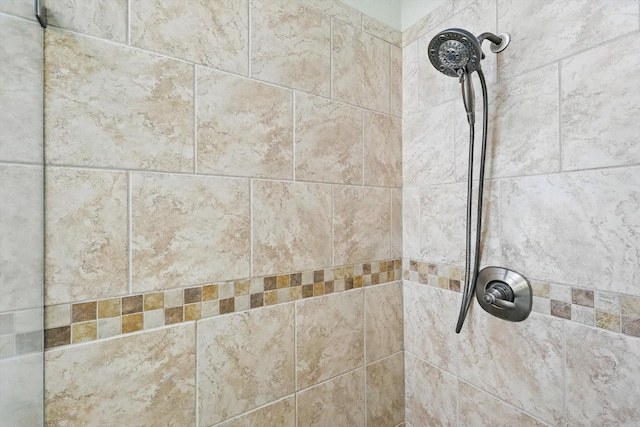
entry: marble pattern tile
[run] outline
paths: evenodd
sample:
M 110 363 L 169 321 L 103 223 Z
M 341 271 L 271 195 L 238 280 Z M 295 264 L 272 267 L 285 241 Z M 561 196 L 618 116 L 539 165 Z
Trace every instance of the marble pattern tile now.
M 297 425 L 302 426 L 314 427 L 333 426 L 362 426 L 365 422 L 365 376 L 364 369 L 360 368 L 303 391 L 297 394 Z
M 508 54 L 500 56 L 500 77 L 513 76 L 597 45 L 620 36 L 637 30 L 639 26 L 637 0 L 631 0 L 584 2 L 560 2 L 553 0 L 543 0 L 535 2 L 513 2 L 509 0 L 498 0 L 498 32 L 510 31 L 511 39 Z M 554 34 L 554 37 L 540 37 L 541 34 Z M 539 52 L 546 52 L 542 56 Z
M 374 186 L 402 187 L 402 123 L 401 119 L 381 114 L 365 111 L 364 116 L 364 184 Z
M 637 91 L 640 86 L 640 75 L 628 71 L 640 67 L 640 48 L 635 41 L 636 34 L 593 49 L 572 57 L 561 62 L 562 148 L 563 169 L 583 169 L 634 164 L 640 163 L 640 147 L 637 143 L 637 136 L 640 131 L 640 123 L 637 119 L 640 114 L 640 98 Z
M 126 172 L 96 171 L 49 167 L 46 176 L 46 259 L 45 268 L 46 300 L 48 305 L 77 301 L 103 298 L 125 294 L 128 289 L 128 253 L 127 215 L 128 206 Z
M 369 34 L 334 19 L 332 27 L 332 66 L 333 98 L 342 101 L 377 111 L 388 113 L 390 109 L 390 55 L 389 44 Z
M 0 65 L 0 103 L 3 107 L 0 112 L 0 160 L 21 162 L 42 163 L 42 152 L 43 136 L 42 132 L 43 58 L 42 31 L 39 24 L 4 15 L 0 19 L 0 38 L 5 42 L 0 45 L 0 57 L 3 61 Z
M 238 278 L 249 276 L 250 228 L 249 184 L 247 179 L 238 179 L 182 175 L 148 174 L 134 173 L 131 177 L 132 209 L 132 283 L 134 292 L 143 292 Z
M 389 258 L 391 233 L 391 211 L 390 190 L 385 188 L 336 186 L 334 190 L 334 225 L 333 229 L 334 241 L 334 264 L 339 265 L 385 259 Z
M 636 391 L 640 386 L 640 368 L 637 362 L 640 357 L 640 339 L 574 324 L 567 323 L 567 345 L 566 377 L 567 421 L 569 425 L 619 425 L 630 426 L 636 424 L 640 416 L 640 408 Z
M 195 323 L 181 325 L 104 341 L 45 352 L 45 415 L 48 425 L 86 425 L 117 419 L 120 426 L 189 425 L 195 424 L 195 400 L 196 396 L 195 373 L 196 362 L 195 351 Z
M 198 323 L 198 394 L 199 420 L 202 425 L 209 425 L 217 423 L 285 396 L 294 392 L 294 378 L 295 374 L 294 357 L 294 304 L 284 304 L 277 306 L 259 309 L 203 320 Z
M 382 358 L 386 357 L 403 349 L 403 298 L 401 281 L 365 288 L 365 317 L 366 363 L 371 363 Z
M 640 196 L 636 190 L 640 185 L 640 176 L 636 168 L 590 171 L 506 180 L 501 182 L 501 229 L 504 263 L 519 271 L 527 271 L 530 277 L 570 284 L 575 284 L 585 288 L 636 295 L 640 295 L 640 217 L 634 214 L 640 207 Z
M 419 75 L 419 43 L 416 41 L 406 46 L 402 49 L 402 108 L 403 118 L 411 114 L 418 112 L 419 108 L 419 88 L 420 84 Z
M 405 422 L 414 426 L 456 426 L 457 393 L 458 381 L 456 377 L 425 362 L 406 351 L 405 356 Z
M 433 287 L 406 281 L 403 288 L 404 296 L 404 322 L 405 350 L 436 366 L 453 374 L 457 374 L 458 364 L 458 336 L 455 332 L 455 327 L 458 315 L 458 309 L 461 301 L 460 294 L 447 291 Z
M 403 352 L 399 352 L 391 356 L 366 367 L 366 387 L 367 427 L 376 427 L 395 426 L 404 420 L 404 356 Z
M 29 19 L 35 21 L 36 19 L 34 15 L 34 5 L 33 1 L 29 0 L 4 0 L 0 5 L 0 12 L 2 12 Z
M 314 8 L 324 13 L 336 18 L 353 26 L 359 28 L 361 27 L 362 13 L 356 9 L 343 3 L 339 0 L 297 0 L 301 3 Z
M 462 330 L 458 348 L 459 360 L 465 360 L 459 366 L 459 374 L 460 378 L 504 400 L 542 420 L 555 425 L 562 423 L 564 417 L 563 398 L 563 348 L 564 324 L 562 320 L 535 313 L 531 313 L 525 322 L 510 323 L 507 328 L 504 320 L 489 315 L 475 304 L 468 316 Z M 487 363 L 487 360 L 505 362 L 503 363 Z
M 346 292 L 310 299 L 297 302 L 296 318 L 297 374 L 297 390 L 308 387 L 363 365 L 364 359 L 364 327 L 363 290 L 354 290 Z
M 295 397 L 289 397 L 276 402 L 223 423 L 216 426 L 219 427 L 254 427 L 262 425 L 267 426 L 290 427 L 296 427 L 295 404 Z
M 301 94 L 296 94 L 295 107 L 295 172 L 297 180 L 329 182 L 347 184 L 361 184 L 363 179 L 362 165 L 363 135 L 363 123 L 362 112 L 357 108 L 323 98 Z
M 391 189 L 391 207 L 392 211 L 391 218 L 391 258 L 401 258 L 403 253 L 403 208 L 402 189 L 398 188 Z
M 363 30 L 396 46 L 400 46 L 402 41 L 402 32 L 368 15 L 364 14 L 362 16 L 362 30 Z
M 420 194 L 422 190 L 417 187 L 411 188 L 403 187 L 402 193 L 402 201 L 403 205 L 402 209 L 403 217 L 402 221 L 403 231 L 403 256 L 406 258 L 417 259 L 421 259 L 420 238 L 421 234 L 420 223 L 421 214 L 420 209 Z
M 425 33 L 434 29 L 435 26 L 441 27 L 439 25 L 453 15 L 453 0 L 442 0 L 441 4 L 414 24 L 403 31 L 403 46 L 405 47 L 412 43 Z
M 390 98 L 390 114 L 391 114 L 397 117 L 402 117 L 403 97 L 403 52 L 401 48 L 396 46 L 391 46 L 390 55 L 391 68 L 390 75 Z
M 52 29 L 47 30 L 45 57 L 47 65 L 45 72 L 45 125 L 47 162 L 53 164 L 193 172 L 193 69 L 190 65 L 141 51 L 95 39 Z
M 128 9 L 128 0 L 114 0 L 106 2 L 98 0 L 48 0 L 46 4 L 48 24 L 121 43 L 127 43 Z
M 197 73 L 197 161 L 198 173 L 280 179 L 291 179 L 293 171 L 293 96 L 291 91 L 240 77 L 214 71 L 198 66 Z
M 331 187 L 323 184 L 259 181 L 254 181 L 253 186 L 253 275 L 265 275 L 325 267 L 331 265 Z
M 180 0 L 131 0 L 130 11 L 131 45 L 237 74 L 248 75 L 249 38 L 248 17 L 249 11 L 248 0 L 222 0 L 211 2 L 194 2 L 186 3 Z
M 42 373 L 44 368 L 42 353 L 38 353 L 4 360 L 0 360 L 0 399 L 0 412 L 3 424 L 10 426 L 29 426 L 39 427 L 43 425 L 43 384 Z
M 331 41 L 330 18 L 322 13 L 291 0 L 253 0 L 251 4 L 251 74 L 253 78 L 270 82 L 326 97 L 330 97 L 331 67 Z

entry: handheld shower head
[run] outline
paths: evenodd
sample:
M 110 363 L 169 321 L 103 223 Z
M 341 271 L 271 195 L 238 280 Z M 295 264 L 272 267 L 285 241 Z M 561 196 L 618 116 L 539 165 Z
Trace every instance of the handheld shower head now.
M 478 69 L 483 55 L 479 41 L 474 35 L 464 29 L 452 28 L 440 32 L 430 42 L 428 48 L 429 58 L 433 66 L 440 71 L 445 74 L 452 77 L 459 77 L 459 69 L 469 74 Z

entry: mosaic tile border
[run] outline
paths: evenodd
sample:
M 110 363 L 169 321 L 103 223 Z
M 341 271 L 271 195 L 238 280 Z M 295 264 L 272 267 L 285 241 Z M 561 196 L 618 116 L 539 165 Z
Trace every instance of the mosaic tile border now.
M 0 313 L 0 360 L 42 351 L 43 347 L 43 330 L 42 307 L 37 308 L 26 309 L 4 312 Z
M 617 293 L 580 288 L 540 281 L 530 280 L 533 292 L 533 304 L 532 311 L 631 336 L 640 337 L 640 298 Z M 408 259 L 403 259 L 403 279 L 418 283 L 458 292 L 464 285 L 462 268 Z
M 359 288 L 401 280 L 402 276 L 402 259 L 393 259 L 329 268 L 216 283 L 207 285 L 152 292 L 84 302 L 45 306 L 45 349 L 111 337 L 144 330 L 236 312 Z

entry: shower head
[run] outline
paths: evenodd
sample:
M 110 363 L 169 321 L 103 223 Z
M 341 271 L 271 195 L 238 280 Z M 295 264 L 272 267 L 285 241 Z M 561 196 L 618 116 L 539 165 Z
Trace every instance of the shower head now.
M 460 71 L 470 74 L 480 68 L 480 62 L 483 56 L 479 40 L 471 33 L 463 29 L 456 28 L 452 28 L 440 32 L 430 42 L 428 48 L 429 59 L 434 67 L 446 75 L 453 77 L 461 77 Z

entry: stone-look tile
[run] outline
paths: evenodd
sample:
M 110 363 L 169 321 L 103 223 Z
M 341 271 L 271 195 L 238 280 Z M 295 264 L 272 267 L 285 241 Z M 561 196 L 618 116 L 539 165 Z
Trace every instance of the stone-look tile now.
M 458 266 L 465 266 L 465 240 L 467 187 L 466 183 L 458 183 L 429 187 L 423 187 L 421 191 L 420 204 L 421 226 L 420 230 L 421 250 L 421 258 L 434 262 Z M 501 243 L 499 233 L 499 224 L 501 217 L 498 211 L 500 199 L 497 187 L 494 188 L 496 181 L 487 181 L 484 186 L 483 207 L 482 244 L 481 265 L 500 265 Z M 472 235 L 475 236 L 475 220 L 472 224 Z M 474 200 L 472 209 L 475 217 L 476 208 Z
M 567 421 L 569 425 L 635 425 L 640 418 L 640 408 L 636 391 L 640 388 L 640 366 L 637 362 L 640 358 L 640 340 L 635 338 L 570 323 L 567 323 L 566 346 L 567 357 L 566 366 L 566 381 Z
M 640 132 L 640 123 L 637 119 L 640 112 L 640 99 L 637 88 L 640 87 L 640 76 L 636 73 L 629 73 L 628 70 L 640 68 L 640 47 L 635 42 L 636 34 L 632 37 L 628 37 L 585 52 L 561 62 L 562 133 L 563 149 L 562 155 L 563 169 L 583 169 L 640 163 L 640 147 L 637 143 L 636 135 Z M 620 1 L 620 6 L 628 2 Z M 607 36 L 612 32 L 609 28 Z
M 298 180 L 317 181 L 350 184 L 362 184 L 362 143 L 363 136 L 362 112 L 356 108 L 319 97 L 297 94 L 296 99 L 295 149 L 296 155 L 295 173 Z
M 63 28 L 122 43 L 127 43 L 128 7 L 127 0 L 117 0 L 105 2 L 98 0 L 48 0 L 46 6 L 47 10 L 48 24 Z
M 0 5 L 0 12 L 3 12 L 35 21 L 36 19 L 34 15 L 34 5 L 32 1 L 28 0 L 4 0 Z
M 291 179 L 293 164 L 293 100 L 291 91 L 251 80 L 199 67 L 197 87 L 197 139 L 197 161 L 198 173 L 239 176 Z
M 509 0 L 498 0 L 497 19 L 499 23 L 499 32 L 506 31 L 510 32 L 512 42 L 509 47 L 509 53 L 500 57 L 500 76 L 513 76 L 522 72 L 559 59 L 637 30 L 639 25 L 638 16 L 638 5 L 636 0 L 623 0 L 612 2 L 558 2 L 554 0 L 543 0 L 535 2 L 513 2 Z M 561 37 L 540 37 L 541 34 L 561 34 Z M 540 51 L 548 54 L 540 55 Z M 568 26 L 567 23 L 576 23 Z
M 296 423 L 295 410 L 295 397 L 289 397 L 269 405 L 243 415 L 218 425 L 216 427 L 253 427 L 262 425 L 266 426 L 295 427 Z
M 596 291 L 594 294 L 594 308 L 598 309 L 612 313 L 620 313 L 621 307 L 621 300 L 620 295 L 610 293 L 606 292 L 600 292 Z
M 454 169 L 454 157 L 455 153 L 454 140 L 454 118 L 453 103 L 449 102 L 432 108 L 428 110 L 406 116 L 404 120 L 402 140 L 403 160 L 402 162 L 404 185 L 431 185 L 441 183 L 455 182 Z
M 621 314 L 636 317 L 640 317 L 640 298 L 627 296 L 621 296 Z
M 390 56 L 389 44 L 375 37 L 349 25 L 334 20 L 332 26 L 332 69 L 333 97 L 338 100 L 386 113 L 390 111 Z
M 594 308 L 594 292 L 590 290 L 572 288 L 572 303 L 587 307 Z
M 390 113 L 395 116 L 400 117 L 402 116 L 403 106 L 403 55 L 402 49 L 396 46 L 391 46 L 390 55 L 391 66 L 390 77 Z
M 329 185 L 284 182 L 254 181 L 253 188 L 253 273 L 256 276 L 331 266 L 331 189 Z
M 46 256 L 45 275 L 47 304 L 97 299 L 126 294 L 128 284 L 127 185 L 126 172 L 93 171 L 50 167 L 47 171 L 46 182 Z
M 364 116 L 364 184 L 375 186 L 402 187 L 402 123 L 401 119 L 381 114 L 365 111 Z
M 403 206 L 402 189 L 398 188 L 395 188 L 391 190 L 391 252 L 390 256 L 395 259 L 397 258 L 401 258 L 403 254 Z
M 250 230 L 249 185 L 247 180 L 182 175 L 132 174 L 132 279 L 134 292 L 144 292 L 249 276 Z
M 640 337 L 640 318 L 631 317 L 623 315 L 621 317 L 621 329 L 622 333 L 628 335 L 636 337 Z
M 365 424 L 365 370 L 361 368 L 303 391 L 297 394 L 297 425 L 312 427 L 335 426 L 361 426 Z
M 402 282 L 394 282 L 388 284 L 365 288 L 365 315 L 366 363 L 370 363 L 397 352 L 403 349 L 403 315 L 402 308 L 403 304 L 402 287 Z
M 595 325 L 599 328 L 605 329 L 616 332 L 621 332 L 621 318 L 620 314 L 616 313 L 611 313 L 595 309 Z
M 391 211 L 390 190 L 385 188 L 361 187 L 334 187 L 334 264 L 339 265 L 385 259 L 389 258 L 391 233 Z
M 199 421 L 204 425 L 212 425 L 290 394 L 294 391 L 294 304 L 284 304 L 273 307 L 258 309 L 200 321 L 198 325 L 198 393 Z
M 636 191 L 640 186 L 640 175 L 636 168 L 590 171 L 506 180 L 501 182 L 501 229 L 504 263 L 519 271 L 527 271 L 529 276 L 566 283 L 575 283 L 590 289 L 640 295 L 640 253 L 637 249 L 640 245 L 640 217 L 630 213 L 640 211 L 640 194 Z
M 441 23 L 449 18 L 453 15 L 453 0 L 443 0 L 439 6 L 434 9 L 429 13 L 404 31 L 403 32 L 403 46 L 406 46 L 413 42 L 426 32 L 432 30 L 436 26 L 443 28 L 447 28 L 446 26 L 442 26 Z
M 96 39 L 50 29 L 46 33 L 45 59 L 47 66 L 45 72 L 45 102 L 46 159 L 52 164 L 110 167 L 173 171 L 193 171 L 193 69 L 191 65 Z
M 405 422 L 415 426 L 456 426 L 457 387 L 458 379 L 454 376 L 427 363 L 408 352 L 405 355 Z
M 504 427 L 522 426 L 533 427 L 546 427 L 547 425 L 535 419 L 514 407 L 509 405 L 498 399 L 464 382 L 460 382 L 459 388 L 460 426 L 465 427 L 487 426 Z M 488 363 L 493 363 L 496 361 L 491 361 Z
M 458 351 L 457 347 L 458 336 L 454 331 L 461 299 L 459 294 L 406 281 L 404 285 L 404 334 L 405 350 L 410 352 L 428 362 L 453 374 L 457 373 Z
M 42 305 L 43 283 L 43 181 L 42 167 L 11 165 L 0 165 L 0 226 L 3 241 L 0 245 L 0 287 L 2 294 L 0 301 L 0 312 Z
M 314 8 L 351 25 L 359 28 L 361 27 L 362 15 L 358 10 L 345 4 L 338 0 L 298 0 L 302 3 Z
M 43 381 L 42 376 L 43 368 L 43 359 L 41 351 L 39 354 L 33 354 L 5 360 L 0 360 L 0 399 L 0 414 L 2 414 L 2 424 L 9 426 L 42 426 L 43 418 Z
M 377 427 L 394 426 L 404 420 L 404 354 L 400 352 L 388 358 L 379 361 L 366 367 L 366 383 L 367 423 L 367 427 Z
M 83 345 L 45 352 L 45 415 L 48 425 L 87 425 L 109 419 L 117 419 L 120 426 L 158 425 L 189 425 L 195 423 L 195 324 L 184 325 Z
M 504 320 L 488 315 L 476 305 L 468 316 L 458 343 L 459 365 L 459 374 L 460 378 L 508 402 L 542 420 L 554 424 L 561 424 L 563 419 L 563 349 L 564 321 L 532 312 L 525 322 L 505 324 Z M 489 361 L 502 361 L 505 363 L 486 363 Z
M 571 304 L 571 320 L 580 323 L 593 326 L 595 319 L 595 312 L 593 308 L 583 306 L 575 304 Z
M 297 346 L 297 390 L 302 389 L 361 366 L 364 361 L 363 299 L 362 289 L 297 302 L 296 324 Z
M 414 113 L 418 112 L 419 106 L 419 87 L 420 83 L 419 78 L 419 62 L 418 40 L 402 49 L 402 112 L 404 117 Z
M 421 259 L 420 240 L 421 231 L 420 228 L 420 198 L 421 188 L 409 188 L 403 187 L 402 192 L 402 221 L 403 235 L 402 239 L 403 243 L 403 255 L 405 258 L 416 259 Z
M 457 13 L 472 5 L 477 0 L 452 0 L 453 8 L 453 13 Z
M 330 17 L 292 0 L 253 0 L 251 4 L 251 75 L 255 78 L 326 97 L 330 97 L 330 42 Z
M 402 41 L 402 33 L 399 31 L 380 21 L 365 14 L 362 14 L 362 29 L 396 46 L 400 46 Z
M 211 67 L 239 74 L 248 75 L 248 0 L 225 0 L 209 2 L 186 3 L 180 0 L 131 0 L 130 10 L 131 30 L 131 44 L 135 46 Z
M 42 146 L 43 142 L 42 125 L 42 111 L 43 79 L 42 75 L 43 59 L 42 30 L 38 24 L 7 16 L 0 16 L 0 38 L 4 41 L 0 47 L 0 56 L 3 60 L 0 66 L 0 103 L 3 107 L 0 112 L 0 160 L 38 163 L 42 163 Z

